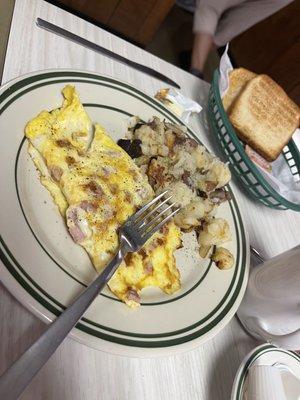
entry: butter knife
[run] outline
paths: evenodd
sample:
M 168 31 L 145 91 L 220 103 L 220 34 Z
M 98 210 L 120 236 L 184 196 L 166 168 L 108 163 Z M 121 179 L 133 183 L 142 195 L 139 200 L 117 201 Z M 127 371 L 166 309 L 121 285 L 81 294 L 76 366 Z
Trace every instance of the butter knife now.
M 87 48 L 111 58 L 131 67 L 136 69 L 142 72 L 158 79 L 168 84 L 180 89 L 180 86 L 175 82 L 169 78 L 147 66 L 137 63 L 99 45 L 77 35 L 56 25 L 44 20 L 38 17 L 36 21 L 37 26 L 60 36 L 64 38 L 72 41 Z

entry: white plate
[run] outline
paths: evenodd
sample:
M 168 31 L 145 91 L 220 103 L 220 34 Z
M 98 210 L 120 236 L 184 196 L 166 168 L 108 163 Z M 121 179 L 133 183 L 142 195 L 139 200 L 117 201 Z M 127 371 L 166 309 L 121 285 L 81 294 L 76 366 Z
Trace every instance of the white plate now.
M 253 365 L 273 365 L 276 363 L 283 364 L 288 367 L 293 376 L 289 373 L 281 373 L 282 381 L 287 398 L 286 400 L 297 400 L 298 395 L 296 395 L 299 391 L 295 384 L 294 376 L 300 380 L 300 356 L 294 352 L 285 350 L 269 344 L 264 344 L 257 347 L 246 356 L 240 366 L 236 375 L 232 389 L 231 400 L 247 400 L 248 370 Z
M 44 321 L 49 322 L 62 311 L 96 274 L 84 250 L 70 239 L 63 222 L 47 190 L 40 184 L 37 173 L 27 153 L 27 144 L 23 135 L 25 123 L 43 109 L 51 110 L 61 105 L 62 100 L 61 91 L 65 84 L 70 83 L 75 85 L 86 108 L 92 119 L 101 123 L 116 140 L 124 135 L 128 116 L 138 115 L 145 121 L 154 115 L 176 122 L 182 122 L 158 102 L 127 84 L 114 79 L 85 72 L 56 70 L 35 73 L 17 79 L 4 86 L 0 92 L 0 127 L 1 137 L 0 176 L 2 189 L 0 199 L 1 256 L 2 262 L 0 272 L 2 281 L 15 297 Z M 142 296 L 143 302 L 139 310 L 131 310 L 119 301 L 107 290 L 97 298 L 72 333 L 72 337 L 90 346 L 113 353 L 132 356 L 156 356 L 190 349 L 212 337 L 229 322 L 241 301 L 247 283 L 249 254 L 248 243 L 238 206 L 234 197 L 229 203 L 221 205 L 217 214 L 227 219 L 230 225 L 233 239 L 228 245 L 237 260 L 232 270 L 221 271 L 209 262 L 201 260 L 196 253 L 196 243 L 191 235 L 185 237 L 186 248 L 177 252 L 177 258 L 182 277 L 182 289 L 170 297 L 157 290 L 147 289 Z M 190 129 L 189 134 L 199 140 Z

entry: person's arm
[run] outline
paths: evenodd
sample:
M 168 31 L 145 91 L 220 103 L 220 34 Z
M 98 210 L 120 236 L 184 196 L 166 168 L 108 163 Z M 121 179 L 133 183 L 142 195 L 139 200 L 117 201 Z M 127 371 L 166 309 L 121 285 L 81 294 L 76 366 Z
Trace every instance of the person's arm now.
M 191 64 L 191 72 L 201 77 L 207 57 L 214 44 L 214 36 L 217 29 L 219 19 L 225 10 L 241 2 L 243 0 L 198 0 L 194 16 L 194 23 L 193 27 L 194 35 L 194 39 Z
M 213 34 L 204 32 L 196 32 L 194 36 L 194 40 L 193 45 L 191 63 L 191 67 L 190 71 L 195 75 L 201 78 L 203 77 L 203 71 L 205 63 L 210 52 L 212 48 L 213 42 Z

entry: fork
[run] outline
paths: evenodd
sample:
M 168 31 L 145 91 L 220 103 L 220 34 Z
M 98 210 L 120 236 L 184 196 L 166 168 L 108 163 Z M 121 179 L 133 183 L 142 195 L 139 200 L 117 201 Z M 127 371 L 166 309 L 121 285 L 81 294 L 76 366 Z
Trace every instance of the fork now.
M 153 234 L 157 231 L 179 211 L 180 207 L 175 207 L 174 203 L 169 203 L 172 197 L 167 189 L 145 205 L 129 218 L 121 227 L 118 232 L 119 238 L 119 247 L 116 254 L 103 271 L 84 291 L 48 328 L 37 341 L 32 344 L 21 356 L 0 378 L 0 399 L 13 400 L 17 399 L 33 378 L 40 369 L 55 351 L 82 316 L 87 309 L 115 272 L 127 253 L 138 251 Z

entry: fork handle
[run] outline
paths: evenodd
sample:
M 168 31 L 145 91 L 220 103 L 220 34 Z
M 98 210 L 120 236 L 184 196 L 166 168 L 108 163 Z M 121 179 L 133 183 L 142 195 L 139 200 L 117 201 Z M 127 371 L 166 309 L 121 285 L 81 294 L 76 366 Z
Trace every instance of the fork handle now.
M 0 399 L 11 400 L 17 399 L 40 369 L 47 361 L 75 325 L 79 320 L 98 294 L 109 280 L 123 259 L 121 249 L 118 252 L 97 278 L 84 291 L 48 328 L 22 355 L 0 378 Z

